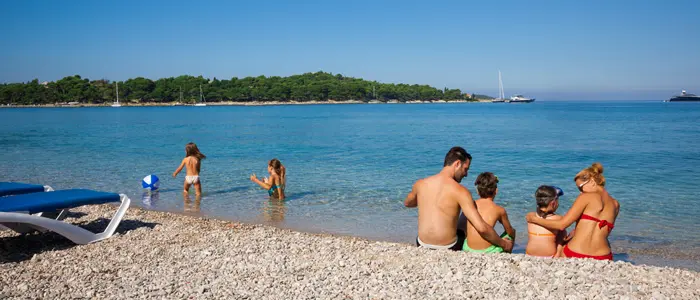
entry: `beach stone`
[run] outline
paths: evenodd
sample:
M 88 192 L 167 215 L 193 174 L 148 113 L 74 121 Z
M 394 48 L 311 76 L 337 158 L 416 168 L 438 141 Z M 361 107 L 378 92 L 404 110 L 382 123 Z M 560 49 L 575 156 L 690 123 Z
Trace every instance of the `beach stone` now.
M 370 241 L 358 238 L 296 232 L 284 229 L 144 210 L 132 206 L 125 216 L 128 226 L 119 226 L 119 235 L 94 244 L 74 245 L 53 233 L 18 235 L 10 231 L 0 231 L 0 298 L 15 299 L 64 299 L 85 298 L 108 299 L 354 299 L 540 299 L 544 298 L 557 299 L 700 299 L 700 277 L 696 271 L 633 265 L 623 262 L 604 262 L 576 259 L 558 259 L 536 258 L 515 254 L 486 255 L 447 251 L 433 251 L 404 244 Z M 90 227 L 103 215 L 111 216 L 114 208 L 108 205 L 73 209 L 77 216 L 66 221 Z

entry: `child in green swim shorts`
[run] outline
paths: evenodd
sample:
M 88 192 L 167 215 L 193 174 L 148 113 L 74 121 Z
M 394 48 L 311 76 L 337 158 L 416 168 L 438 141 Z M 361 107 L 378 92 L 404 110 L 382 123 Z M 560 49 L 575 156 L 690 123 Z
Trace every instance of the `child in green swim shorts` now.
M 510 223 L 505 209 L 499 205 L 495 204 L 494 199 L 498 192 L 498 177 L 489 172 L 484 172 L 479 175 L 475 181 L 475 185 L 480 198 L 475 201 L 476 206 L 479 213 L 485 222 L 491 226 L 495 226 L 497 222 L 502 224 L 505 230 L 501 237 L 508 239 L 515 240 L 516 232 Z M 466 241 L 463 246 L 463 250 L 467 252 L 482 253 L 500 253 L 504 252 L 502 248 L 492 244 L 482 238 L 481 236 L 471 223 L 467 223 L 466 233 L 467 237 Z

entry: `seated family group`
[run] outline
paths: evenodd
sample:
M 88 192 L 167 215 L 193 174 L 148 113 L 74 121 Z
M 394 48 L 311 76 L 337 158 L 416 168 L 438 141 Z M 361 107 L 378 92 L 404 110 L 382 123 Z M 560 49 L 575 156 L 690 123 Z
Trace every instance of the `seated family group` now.
M 489 172 L 481 173 L 474 182 L 480 199 L 474 201 L 469 190 L 459 183 L 467 176 L 472 160 L 472 156 L 460 147 L 453 147 L 447 154 L 444 161 L 443 169 L 437 174 L 417 181 L 403 203 L 408 207 L 418 207 L 418 235 L 416 239 L 417 246 L 432 249 L 447 249 L 481 253 L 511 252 L 517 231 L 512 227 L 505 209 L 495 203 L 494 199 L 498 193 L 498 177 Z M 618 201 L 611 197 L 605 189 L 605 181 L 602 164 L 596 163 L 581 171 L 573 179 L 580 192 L 569 211 L 562 216 L 555 214 L 558 207 L 558 198 L 564 194 L 558 187 L 543 185 L 535 191 L 536 211 L 528 213 L 526 217 L 529 235 L 526 254 L 535 256 L 589 258 L 604 260 L 612 260 L 612 252 L 607 239 L 614 226 L 620 207 Z M 503 225 L 505 232 L 499 236 L 493 228 L 498 221 Z M 571 233 L 567 234 L 566 229 L 574 222 L 578 223 Z

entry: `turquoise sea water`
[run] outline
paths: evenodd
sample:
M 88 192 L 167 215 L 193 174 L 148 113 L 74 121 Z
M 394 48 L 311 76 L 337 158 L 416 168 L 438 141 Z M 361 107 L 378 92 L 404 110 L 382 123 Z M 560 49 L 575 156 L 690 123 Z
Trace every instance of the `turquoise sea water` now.
M 176 211 L 193 210 L 193 202 L 186 206 L 181 191 L 184 173 L 174 180 L 171 175 L 184 156 L 184 144 L 194 141 L 208 158 L 202 162 L 203 197 L 197 213 L 226 219 L 273 224 L 282 227 L 359 236 L 375 239 L 414 243 L 417 211 L 403 207 L 403 200 L 415 180 L 439 172 L 445 152 L 453 145 L 464 146 L 474 157 L 470 174 L 461 183 L 471 188 L 478 173 L 491 170 L 500 178 L 498 202 L 505 207 L 519 234 L 516 250 L 521 252 L 527 240 L 524 215 L 534 208 L 534 190 L 541 184 L 554 184 L 566 191 L 559 210 L 563 215 L 578 193 L 572 179 L 578 171 L 596 161 L 603 163 L 610 193 L 621 202 L 621 212 L 610 238 L 618 258 L 634 262 L 688 267 L 697 270 L 700 241 L 689 236 L 700 224 L 698 172 L 700 168 L 700 104 L 649 102 L 537 102 L 530 104 L 410 104 L 279 106 L 253 107 L 157 107 L 0 109 L 0 145 L 4 151 L 0 159 L 0 180 L 48 184 L 57 189 L 88 188 L 128 194 L 137 205 L 160 210 Z M 268 201 L 267 193 L 248 180 L 250 173 L 266 176 L 266 162 L 276 156 L 288 168 L 287 202 Z M 143 194 L 139 180 L 150 173 L 161 177 L 161 191 L 150 198 Z

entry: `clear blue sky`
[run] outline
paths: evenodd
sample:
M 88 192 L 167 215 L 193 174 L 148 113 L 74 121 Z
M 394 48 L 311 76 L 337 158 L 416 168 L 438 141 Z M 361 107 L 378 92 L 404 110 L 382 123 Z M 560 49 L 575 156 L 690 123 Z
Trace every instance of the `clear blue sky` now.
M 185 74 L 224 78 L 266 75 L 289 75 L 320 70 L 384 82 L 429 84 L 438 87 L 460 88 L 465 91 L 497 95 L 497 70 L 502 70 L 506 95 L 521 93 L 541 99 L 663 99 L 683 89 L 700 94 L 700 1 L 650 1 L 360 1 L 229 1 L 198 3 L 179 1 L 25 1 L 0 2 L 0 28 L 4 29 L 0 43 L 0 82 L 28 81 L 34 78 L 49 82 L 75 73 L 91 79 L 123 80 L 139 76 L 155 79 Z

